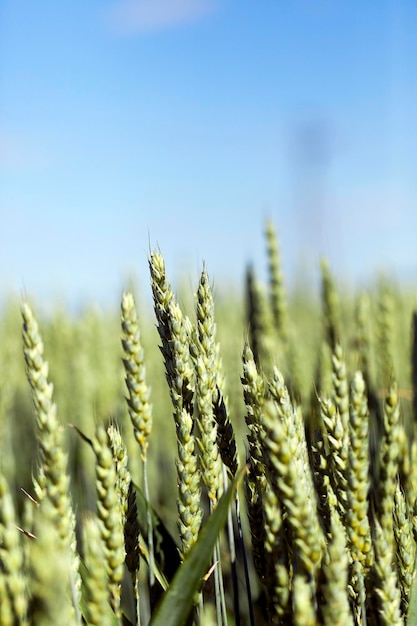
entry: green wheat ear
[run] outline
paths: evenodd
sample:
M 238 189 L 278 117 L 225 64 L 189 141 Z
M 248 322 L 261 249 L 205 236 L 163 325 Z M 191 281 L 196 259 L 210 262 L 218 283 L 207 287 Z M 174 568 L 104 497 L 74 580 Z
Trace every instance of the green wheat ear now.
M 245 421 L 248 429 L 247 442 L 248 449 L 247 458 L 249 468 L 245 482 L 245 492 L 248 517 L 252 541 L 252 552 L 255 569 L 261 581 L 265 582 L 267 574 L 266 567 L 265 543 L 266 539 L 265 505 L 264 496 L 268 492 L 265 473 L 265 467 L 262 456 L 262 440 L 265 433 L 261 421 L 261 414 L 264 401 L 265 387 L 264 380 L 258 373 L 253 354 L 248 344 L 245 343 L 242 357 L 243 361 L 243 371 L 241 379 L 246 410 Z
M 408 615 L 410 592 L 413 580 L 415 574 L 414 570 L 416 554 L 416 544 L 413 536 L 412 523 L 409 507 L 405 497 L 399 485 L 397 485 L 394 503 L 394 535 L 397 549 L 396 553 L 398 576 L 401 594 L 401 605 L 402 613 L 405 617 Z
M 374 586 L 373 591 L 376 601 L 376 607 L 378 615 L 378 624 L 385 626 L 404 626 L 404 621 L 401 612 L 401 595 L 398 582 L 398 578 L 394 562 L 393 545 L 386 532 L 376 519 L 375 523 L 374 536 L 375 560 L 373 565 L 374 581 Z
M 31 593 L 29 611 L 31 624 L 61 624 L 65 626 L 71 626 L 81 623 L 80 615 L 75 612 L 72 598 L 76 592 L 73 582 L 71 555 L 62 540 L 59 527 L 56 522 L 56 512 L 52 502 L 49 498 L 44 498 L 35 512 L 33 532 L 36 538 L 30 543 L 29 558 L 29 582 Z
M 331 349 L 332 353 L 334 353 L 337 345 L 341 340 L 340 306 L 339 301 L 339 297 L 335 287 L 334 279 L 329 269 L 327 262 L 323 259 L 320 264 L 321 274 L 322 304 L 326 339 Z
M 271 354 L 273 354 L 275 345 L 273 329 L 273 320 L 270 306 L 262 287 L 256 278 L 254 268 L 249 265 L 246 275 L 246 317 L 248 329 L 249 342 L 253 355 L 257 367 L 269 371 L 271 367 Z
M 197 440 L 200 452 L 200 459 L 202 467 L 202 478 L 207 490 L 211 506 L 215 506 L 221 494 L 223 487 L 221 460 L 218 443 L 218 428 L 214 416 L 213 406 L 216 389 L 216 328 L 214 318 L 214 305 L 210 286 L 207 274 L 203 271 L 198 285 L 196 310 L 197 324 L 195 338 L 192 348 L 196 374 L 196 397 L 197 419 L 199 427 L 199 436 Z
M 123 515 L 120 494 L 120 488 L 110 438 L 108 434 L 103 427 L 97 425 L 95 437 L 91 440 L 96 459 L 95 469 L 96 473 L 97 505 L 97 514 L 101 539 L 103 548 L 104 564 L 108 579 L 108 590 L 110 597 L 110 602 L 114 612 L 117 616 L 121 616 L 121 585 L 123 577 L 125 556 L 123 525 Z
M 367 571 L 371 567 L 373 560 L 372 540 L 369 519 L 369 493 L 370 489 L 369 470 L 369 433 L 368 429 L 369 415 L 364 378 L 360 372 L 356 372 L 352 383 L 350 419 L 349 424 L 350 440 L 347 475 L 348 494 L 348 506 L 346 514 L 346 524 L 350 547 L 353 559 L 359 561 Z
M 379 287 L 377 316 L 376 320 L 377 348 L 378 382 L 382 388 L 388 387 L 393 374 L 394 354 L 394 304 L 392 296 L 386 283 L 381 283 Z
M 267 242 L 267 251 L 269 275 L 269 290 L 270 300 L 274 323 L 277 333 L 281 340 L 286 341 L 288 337 L 288 310 L 284 285 L 284 279 L 281 262 L 277 233 L 273 223 L 269 219 L 266 224 L 265 231 Z
M 177 505 L 179 518 L 178 525 L 181 543 L 181 551 L 184 556 L 197 540 L 202 520 L 200 481 L 195 439 L 193 432 L 194 390 L 195 384 L 190 355 L 190 322 L 184 315 L 176 302 L 166 275 L 164 259 L 159 252 L 154 252 L 151 256 L 149 263 L 155 312 L 164 360 L 166 376 L 169 387 L 173 409 L 177 438 L 178 457 L 176 462 L 178 482 L 178 492 Z
M 1 569 L 0 578 L 3 585 L 0 589 L 0 623 L 6 625 L 18 624 L 23 626 L 27 624 L 28 595 L 24 573 L 24 562 L 21 541 L 22 536 L 16 525 L 16 516 L 12 498 L 5 478 L 0 473 L 0 557 Z
M 317 504 L 311 471 L 308 465 L 307 454 L 303 432 L 299 427 L 299 416 L 292 405 L 281 375 L 277 371 L 270 388 L 274 395 L 273 400 L 264 403 L 261 420 L 266 434 L 263 442 L 267 471 L 272 485 L 281 503 L 293 541 L 293 550 L 296 555 L 300 573 L 304 572 L 307 576 L 312 576 L 319 565 L 323 554 L 324 538 L 318 515 Z
M 377 501 L 378 517 L 382 531 L 386 533 L 386 541 L 391 541 L 393 529 L 393 512 L 394 498 L 397 482 L 397 475 L 399 468 L 400 436 L 401 431 L 400 422 L 400 408 L 396 381 L 392 381 L 384 405 L 384 421 L 383 426 L 384 430 L 380 447 L 379 482 L 378 481 Z
M 48 364 L 44 357 L 44 348 L 43 343 L 36 320 L 28 304 L 24 302 L 22 306 L 24 355 L 26 366 L 26 373 L 32 392 L 40 460 L 38 471 L 38 478 L 35 482 L 36 497 L 42 502 L 45 498 L 52 504 L 49 512 L 53 519 L 63 546 L 70 551 L 72 564 L 73 584 L 77 596 L 75 610 L 79 607 L 81 588 L 81 580 L 79 572 L 79 558 L 76 547 L 75 520 L 70 493 L 70 477 L 68 473 L 68 456 L 65 450 L 63 430 L 57 418 L 57 408 L 53 398 L 53 386 L 48 379 Z
M 146 381 L 146 372 L 137 311 L 132 293 L 124 293 L 122 300 L 122 306 L 121 323 L 122 335 L 121 339 L 124 352 L 123 362 L 125 371 L 125 380 L 128 391 L 127 404 L 135 438 L 140 447 L 143 466 L 143 487 L 146 500 L 150 501 L 148 478 L 148 457 L 147 453 L 153 420 L 152 407 L 150 403 L 150 390 Z M 125 524 L 125 535 L 130 548 L 127 552 L 127 558 L 128 568 L 132 575 L 137 604 L 139 600 L 138 579 L 139 564 L 138 549 L 138 531 L 134 511 L 136 507 L 134 490 L 128 488 L 127 520 L 128 532 Z M 154 586 L 154 555 L 152 518 L 148 508 L 147 515 L 147 522 L 148 530 L 147 541 L 149 553 L 149 577 L 150 587 Z M 137 545 L 133 545 L 137 538 Z
M 349 557 L 346 545 L 346 534 L 337 511 L 333 511 L 331 519 L 331 535 L 323 560 L 321 571 L 320 590 L 323 600 L 319 608 L 322 616 L 322 623 L 326 626 L 354 626 L 354 622 L 349 603 L 348 590 L 348 575 Z
M 150 391 L 146 382 L 146 371 L 144 361 L 144 351 L 142 346 L 137 312 L 132 292 L 123 294 L 121 309 L 122 308 L 121 322 L 122 332 L 122 344 L 124 352 L 124 357 L 123 361 L 125 370 L 126 384 L 128 392 L 127 403 L 135 437 L 141 449 L 142 461 L 146 458 L 152 426 L 152 407 L 150 403 Z
M 83 532 L 86 555 L 85 560 L 89 575 L 85 577 L 85 587 L 86 605 L 85 616 L 88 624 L 92 626 L 112 626 L 114 623 L 114 615 L 108 601 L 108 576 L 106 570 L 103 566 L 103 562 L 105 562 L 105 553 L 99 526 L 99 521 L 94 516 L 89 516 L 85 518 L 83 526 Z

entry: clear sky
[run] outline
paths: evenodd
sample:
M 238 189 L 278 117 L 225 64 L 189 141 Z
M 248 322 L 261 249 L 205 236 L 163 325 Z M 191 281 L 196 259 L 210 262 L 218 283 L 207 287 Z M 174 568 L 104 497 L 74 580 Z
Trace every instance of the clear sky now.
M 337 274 L 355 282 L 385 268 L 400 277 L 415 278 L 417 267 L 417 1 L 411 0 L 115 0 L 36 1 L 2 0 L 0 10 L 0 292 L 28 293 L 48 302 L 60 295 L 72 304 L 88 300 L 116 304 L 131 275 L 136 275 L 142 292 L 149 293 L 147 260 L 149 249 L 159 244 L 172 278 L 186 275 L 193 284 L 204 260 L 213 282 L 241 284 L 247 262 L 252 260 L 262 276 L 265 266 L 263 229 L 266 217 L 272 217 L 278 229 L 288 281 L 303 263 L 316 266 L 319 256 L 326 256 Z

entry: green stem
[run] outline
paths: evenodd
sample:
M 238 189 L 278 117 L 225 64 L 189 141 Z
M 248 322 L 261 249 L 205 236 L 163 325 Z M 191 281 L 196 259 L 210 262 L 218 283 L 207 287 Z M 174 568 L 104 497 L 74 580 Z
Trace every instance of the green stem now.
M 250 626 L 255 626 L 255 620 L 254 609 L 252 601 L 251 585 L 250 581 L 249 570 L 246 551 L 243 533 L 242 523 L 240 511 L 240 504 L 238 494 L 236 490 L 236 498 L 235 502 L 236 508 L 236 516 L 238 531 L 239 542 L 243 557 L 244 570 L 247 593 L 249 613 L 250 622 Z
M 148 534 L 147 538 L 149 557 L 149 583 L 151 590 L 155 584 L 154 561 L 153 531 L 151 509 L 149 504 L 150 502 L 147 468 L 147 456 L 145 455 L 143 459 L 143 481 L 144 493 L 147 505 L 147 522 Z

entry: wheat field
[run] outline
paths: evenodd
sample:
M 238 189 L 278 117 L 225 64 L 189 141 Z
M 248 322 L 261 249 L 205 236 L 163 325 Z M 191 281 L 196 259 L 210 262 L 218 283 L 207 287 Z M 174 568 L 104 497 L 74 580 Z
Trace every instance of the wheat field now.
M 237 625 L 412 625 L 417 623 L 416 545 L 417 537 L 417 312 L 414 292 L 378 277 L 368 289 L 356 293 L 340 289 L 327 262 L 321 262 L 321 292 L 313 295 L 286 288 L 275 225 L 268 221 L 265 228 L 267 283 L 260 282 L 254 266 L 248 266 L 242 296 L 213 291 L 210 269 L 203 265 L 194 295 L 176 291 L 172 286 L 162 252 L 156 248 L 148 258 L 152 307 L 129 291 L 123 293 L 118 311 L 102 313 L 92 306 L 76 316 L 57 308 L 52 315 L 42 316 L 31 301 L 9 302 L 0 315 L 0 625 Z

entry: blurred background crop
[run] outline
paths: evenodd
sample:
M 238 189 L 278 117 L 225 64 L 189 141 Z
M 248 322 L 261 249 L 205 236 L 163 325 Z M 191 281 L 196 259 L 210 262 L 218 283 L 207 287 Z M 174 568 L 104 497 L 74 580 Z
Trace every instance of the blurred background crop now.
M 416 115 L 417 4 L 412 0 L 351 1 L 331 0 L 95 0 L 70 2 L 5 0 L 0 4 L 0 295 L 35 295 L 46 307 L 60 299 L 75 309 L 87 300 L 118 307 L 121 291 L 133 279 L 150 299 L 147 259 L 150 249 L 159 244 L 171 274 L 188 277 L 195 284 L 203 259 L 215 284 L 240 286 L 247 262 L 263 257 L 265 218 L 273 218 L 279 233 L 288 284 L 302 274 L 313 281 L 321 255 L 327 257 L 334 272 L 345 282 L 356 285 L 382 271 L 407 282 L 416 279 L 417 126 Z

